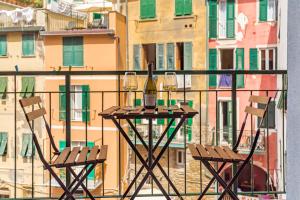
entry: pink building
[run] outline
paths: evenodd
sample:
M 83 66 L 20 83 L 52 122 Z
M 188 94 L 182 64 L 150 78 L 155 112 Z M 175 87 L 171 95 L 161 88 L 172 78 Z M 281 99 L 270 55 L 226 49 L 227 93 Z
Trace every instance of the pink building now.
M 277 40 L 278 36 L 277 15 L 277 0 L 208 0 L 209 41 L 208 44 L 209 49 L 208 62 L 209 70 L 273 70 L 277 69 Z M 254 165 L 252 173 L 254 178 L 251 181 L 250 174 L 243 174 L 239 179 L 239 189 L 243 191 L 251 191 L 251 186 L 254 187 L 254 191 L 262 191 L 273 190 L 276 185 L 274 182 L 277 163 L 277 136 L 275 122 L 276 104 L 272 102 L 269 109 L 268 119 L 268 123 L 265 123 L 261 133 L 260 143 L 253 161 Z M 225 91 L 232 88 L 232 79 L 231 75 L 210 75 L 208 83 L 210 90 L 216 90 L 209 93 L 209 103 L 208 112 L 209 125 L 215 134 L 214 141 L 221 145 L 232 144 L 232 106 L 231 91 Z M 264 91 L 277 89 L 276 79 L 276 75 L 237 75 L 237 130 L 239 130 L 243 121 L 245 116 L 244 109 L 248 104 L 248 99 L 252 89 L 252 94 L 261 95 L 276 96 L 276 92 Z M 248 155 L 247 150 L 251 143 L 251 134 L 256 128 L 258 119 L 252 118 L 252 127 L 249 119 L 242 141 L 241 151 Z M 231 177 L 231 167 L 225 169 L 224 176 Z

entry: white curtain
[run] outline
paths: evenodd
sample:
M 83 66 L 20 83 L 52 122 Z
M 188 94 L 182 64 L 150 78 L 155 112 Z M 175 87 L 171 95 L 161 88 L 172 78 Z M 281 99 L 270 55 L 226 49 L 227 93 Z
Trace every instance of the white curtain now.
M 268 13 L 267 11 L 268 15 L 268 21 L 275 21 L 276 17 L 276 0 L 269 0 L 268 3 Z
M 219 38 L 226 38 L 226 29 L 227 15 L 226 0 L 220 0 L 219 3 L 219 15 L 218 19 L 219 29 Z

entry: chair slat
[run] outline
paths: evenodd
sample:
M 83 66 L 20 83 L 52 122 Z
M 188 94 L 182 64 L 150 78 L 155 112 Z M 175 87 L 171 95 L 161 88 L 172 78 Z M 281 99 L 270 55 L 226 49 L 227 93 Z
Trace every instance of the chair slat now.
M 36 104 L 41 103 L 41 99 L 40 96 L 35 96 L 33 97 L 21 99 L 19 101 L 21 105 L 21 106 L 26 107 Z
M 262 118 L 264 114 L 265 111 L 262 109 L 252 107 L 248 106 L 247 106 L 245 110 L 245 112 L 249 113 L 250 114 L 255 115 Z
M 97 145 L 93 147 L 90 151 L 89 155 L 87 159 L 87 162 L 96 161 L 99 150 L 99 146 Z
M 26 114 L 28 118 L 29 121 L 35 120 L 35 119 L 40 117 L 46 114 L 46 112 L 45 108 L 41 108 L 36 110 L 35 110 Z
M 200 158 L 200 155 L 195 145 L 193 144 L 189 144 L 188 147 L 191 153 L 193 158 L 197 160 L 201 159 Z
M 70 147 L 66 147 L 61 153 L 56 160 L 54 164 L 58 166 L 62 166 L 64 164 L 68 157 L 71 150 L 71 149 Z
M 81 151 L 81 152 L 76 162 L 76 164 L 79 164 L 77 165 L 82 164 L 84 164 L 86 162 L 88 151 L 89 153 L 89 147 L 84 147 Z
M 70 165 L 75 163 L 77 157 L 80 151 L 80 147 L 74 147 L 71 152 L 68 158 L 65 163 L 66 165 Z
M 251 97 L 250 95 L 249 101 L 251 102 L 263 104 L 268 104 L 270 97 L 264 96 L 258 96 L 252 95 Z
M 198 112 L 192 108 L 187 105 L 182 105 L 181 107 L 185 113 L 192 114 L 198 114 Z
M 168 109 L 167 111 L 166 106 L 158 106 L 158 107 L 157 111 L 159 115 L 167 115 L 168 113 Z
M 120 109 L 114 112 L 113 115 L 115 116 L 119 116 L 122 115 L 120 116 L 127 114 L 125 113 L 129 112 L 121 108 Z
M 141 114 L 142 110 L 143 112 L 144 107 L 142 106 L 138 106 L 136 109 L 129 112 L 128 115 L 136 115 Z
M 200 152 L 201 157 L 206 158 L 211 158 L 212 156 L 208 154 L 208 153 L 204 146 L 199 144 L 195 146 L 197 147 L 199 154 Z
M 223 150 L 225 149 L 220 148 L 222 147 L 216 146 L 214 148 L 215 150 L 220 156 L 221 157 L 227 160 L 231 160 L 231 157 Z
M 107 157 L 107 153 L 108 147 L 107 145 L 102 145 L 100 151 L 99 155 L 98 156 L 97 160 L 104 162 L 105 161 Z
M 244 159 L 241 155 L 236 153 L 227 146 L 224 146 L 222 147 L 229 156 L 230 154 L 230 157 L 234 160 L 244 160 Z
M 209 145 L 205 146 L 207 150 L 207 151 L 212 158 L 217 159 L 221 159 L 220 155 L 218 154 L 217 153 L 212 146 L 207 146 Z

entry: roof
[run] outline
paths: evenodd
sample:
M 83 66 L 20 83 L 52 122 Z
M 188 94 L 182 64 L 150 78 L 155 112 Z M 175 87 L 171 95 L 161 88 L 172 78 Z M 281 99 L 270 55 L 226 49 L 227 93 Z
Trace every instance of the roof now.
M 4 33 L 9 32 L 38 32 L 45 29 L 44 28 L 43 26 L 35 26 L 23 27 L 19 27 L 15 26 L 17 27 L 2 27 L 0 28 L 0 32 Z
M 53 31 L 41 31 L 40 34 L 44 36 L 66 36 L 64 35 L 70 36 L 87 35 L 114 35 L 115 33 L 115 31 L 114 30 L 106 29 L 77 29 L 75 30 L 71 30 Z

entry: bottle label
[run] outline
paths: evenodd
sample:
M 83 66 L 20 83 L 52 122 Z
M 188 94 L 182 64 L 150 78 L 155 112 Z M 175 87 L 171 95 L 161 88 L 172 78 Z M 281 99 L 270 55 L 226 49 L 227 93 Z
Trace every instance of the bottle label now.
M 156 95 L 150 94 L 144 94 L 145 107 L 146 106 L 155 106 L 156 104 Z

